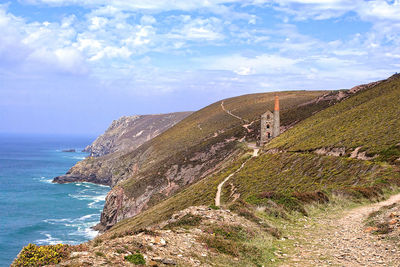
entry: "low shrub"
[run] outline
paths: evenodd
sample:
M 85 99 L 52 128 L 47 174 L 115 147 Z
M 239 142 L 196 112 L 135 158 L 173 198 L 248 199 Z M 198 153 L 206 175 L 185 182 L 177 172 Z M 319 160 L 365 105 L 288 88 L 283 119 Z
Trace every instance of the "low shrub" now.
M 137 254 L 132 254 L 124 257 L 127 261 L 132 263 L 136 265 L 145 265 L 146 263 L 146 262 L 143 255 L 140 253 L 135 253 Z
M 398 161 L 396 160 L 400 158 L 400 146 L 396 145 L 393 145 L 383 150 L 378 153 L 379 155 L 376 160 L 379 161 L 385 161 L 391 163 L 395 163 Z
M 209 208 L 214 210 L 218 210 L 221 208 L 213 204 L 209 206 Z
M 320 191 L 317 191 L 313 192 L 297 192 L 293 193 L 293 195 L 295 198 L 303 203 L 311 203 L 316 202 L 322 204 L 329 202 L 329 200 L 328 196 L 324 193 Z
M 231 240 L 227 240 L 225 239 L 221 236 L 203 236 L 201 240 L 203 242 L 208 246 L 206 247 L 212 248 L 216 250 L 221 253 L 237 257 L 240 255 L 240 249 L 239 246 L 241 245 Z
M 95 253 L 96 256 L 105 257 L 105 254 L 103 252 L 97 251 Z
M 390 227 L 388 222 L 380 222 L 382 223 L 378 223 L 376 226 L 378 229 L 373 233 L 380 234 L 387 234 L 393 230 Z
M 215 249 L 217 252 L 237 257 L 241 256 L 251 258 L 259 258 L 262 252 L 256 247 L 247 245 L 240 242 L 234 241 L 235 240 L 226 239 L 222 236 L 216 235 L 212 235 L 210 236 L 204 236 L 201 238 L 201 242 L 204 242 L 207 246 L 209 248 Z
M 69 246 L 61 244 L 56 245 L 52 245 L 38 246 L 34 244 L 29 244 L 23 248 L 18 257 L 13 263 L 12 266 L 40 266 L 59 263 L 63 258 L 67 258 L 69 255 Z
M 242 241 L 246 240 L 250 237 L 254 237 L 254 233 L 252 233 L 241 226 L 239 225 L 234 226 L 230 225 L 222 225 L 218 226 L 215 226 L 208 229 L 207 230 L 208 233 L 220 236 L 226 238 L 224 239 L 228 239 L 236 241 Z
M 167 229 L 171 229 L 179 227 L 191 227 L 198 226 L 202 220 L 202 217 L 197 215 L 194 215 L 190 213 L 188 213 L 181 218 L 174 222 L 172 222 L 168 224 L 163 228 Z

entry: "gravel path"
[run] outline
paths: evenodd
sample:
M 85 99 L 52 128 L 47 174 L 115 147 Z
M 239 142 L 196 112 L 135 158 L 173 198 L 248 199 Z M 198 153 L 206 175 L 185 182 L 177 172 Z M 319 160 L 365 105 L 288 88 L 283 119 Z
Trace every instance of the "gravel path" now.
M 396 243 L 378 235 L 374 235 L 365 231 L 364 221 L 371 212 L 376 211 L 380 208 L 400 201 L 400 194 L 397 194 L 388 199 L 388 200 L 357 208 L 342 213 L 338 219 L 328 215 L 326 218 L 321 218 L 316 222 L 309 221 L 305 223 L 304 229 L 297 229 L 297 233 L 301 236 L 299 242 L 293 243 L 297 249 L 296 254 L 290 257 L 282 266 L 400 266 L 400 249 Z
M 249 159 L 242 163 L 242 164 L 240 168 L 236 170 L 236 171 L 228 176 L 218 185 L 217 190 L 217 191 L 215 199 L 215 206 L 219 207 L 220 205 L 220 201 L 222 188 L 225 183 L 226 182 L 234 175 L 242 169 L 249 160 Z

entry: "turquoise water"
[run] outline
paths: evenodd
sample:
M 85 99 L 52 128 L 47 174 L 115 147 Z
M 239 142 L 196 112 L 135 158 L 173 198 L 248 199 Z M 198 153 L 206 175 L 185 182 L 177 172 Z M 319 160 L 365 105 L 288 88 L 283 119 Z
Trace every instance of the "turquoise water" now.
M 43 244 L 54 244 L 61 243 L 76 244 L 89 240 L 96 236 L 97 232 L 89 228 L 99 222 L 101 212 L 109 187 L 86 183 L 66 184 L 61 185 L 50 183 L 53 177 L 63 174 L 78 161 L 84 158 L 87 154 L 79 152 L 74 153 L 62 152 L 63 149 L 75 148 L 79 151 L 92 142 L 94 138 L 87 137 L 0 135 L 0 266 L 8 266 L 19 252 L 21 248 L 29 243 Z

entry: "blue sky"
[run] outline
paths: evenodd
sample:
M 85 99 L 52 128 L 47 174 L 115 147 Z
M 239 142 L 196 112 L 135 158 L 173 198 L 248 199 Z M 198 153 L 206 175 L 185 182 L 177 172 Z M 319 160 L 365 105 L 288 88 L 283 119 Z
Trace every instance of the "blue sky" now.
M 283 90 L 305 89 L 309 90 L 350 88 L 355 85 L 385 78 L 400 70 L 400 1 L 318 0 L 154 0 L 30 0 L 0 1 L 0 132 L 87 134 L 95 135 L 104 131 L 112 120 L 124 115 L 160 113 L 198 109 L 222 98 L 249 93 Z

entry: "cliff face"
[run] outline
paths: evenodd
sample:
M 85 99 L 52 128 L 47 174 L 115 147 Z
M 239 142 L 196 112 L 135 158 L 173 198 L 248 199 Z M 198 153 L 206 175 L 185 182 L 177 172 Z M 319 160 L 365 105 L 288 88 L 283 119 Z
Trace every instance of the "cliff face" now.
M 86 147 L 84 151 L 92 154 L 90 156 L 97 157 L 116 152 L 120 152 L 130 150 L 134 150 L 145 142 L 160 134 L 192 113 L 190 112 L 179 112 L 175 113 L 154 115 L 146 115 L 124 116 L 112 122 L 111 126 L 107 129 L 105 133 L 100 136 L 90 145 Z
M 58 183 L 85 182 L 90 182 L 104 185 L 113 186 L 136 171 L 136 166 L 127 166 L 126 162 L 120 159 L 125 154 L 136 149 L 144 143 L 159 135 L 192 113 L 190 112 L 178 112 L 176 113 L 151 115 L 143 115 L 126 117 L 126 116 L 114 121 L 104 134 L 100 136 L 90 145 L 85 148 L 85 151 L 91 153 L 91 156 L 73 166 L 65 175 L 59 176 L 54 178 L 53 182 Z

